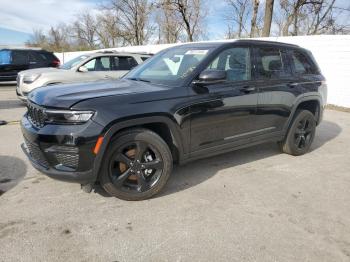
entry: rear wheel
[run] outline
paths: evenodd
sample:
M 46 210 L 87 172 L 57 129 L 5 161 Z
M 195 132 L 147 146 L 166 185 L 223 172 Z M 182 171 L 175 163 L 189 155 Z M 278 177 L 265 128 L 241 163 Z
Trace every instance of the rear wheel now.
M 106 153 L 101 171 L 100 179 L 102 187 L 111 195 L 126 200 L 143 200 L 151 197 L 160 191 L 166 183 L 172 170 L 172 155 L 167 145 L 161 137 L 152 131 L 145 129 L 131 129 L 120 134 L 113 140 Z
M 288 132 L 286 139 L 282 142 L 280 142 L 280 147 L 282 151 L 288 154 L 294 155 L 296 156 L 305 154 L 309 149 L 313 141 L 315 135 L 316 127 L 316 122 L 315 117 L 310 111 L 306 110 L 298 110 L 295 117 L 293 122 Z

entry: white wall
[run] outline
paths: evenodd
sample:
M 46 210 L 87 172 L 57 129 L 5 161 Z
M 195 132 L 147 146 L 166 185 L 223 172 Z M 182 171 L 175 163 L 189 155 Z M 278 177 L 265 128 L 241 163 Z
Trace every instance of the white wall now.
M 323 73 L 327 80 L 328 86 L 328 103 L 336 105 L 350 108 L 350 35 L 320 35 L 318 36 L 307 36 L 285 37 L 280 37 L 258 38 L 266 40 L 277 41 L 295 44 L 308 49 L 313 53 Z M 165 45 L 157 45 L 135 46 L 106 49 L 101 50 L 114 50 L 122 52 L 151 53 L 156 53 L 166 48 L 176 45 L 177 44 L 169 44 Z M 96 52 L 94 51 L 88 51 L 86 52 L 78 52 L 56 53 L 56 55 L 63 63 L 83 53 Z

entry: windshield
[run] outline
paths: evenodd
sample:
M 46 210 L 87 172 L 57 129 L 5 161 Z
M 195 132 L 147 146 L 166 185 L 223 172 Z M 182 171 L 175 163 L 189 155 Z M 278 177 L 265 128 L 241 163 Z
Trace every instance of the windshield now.
M 80 55 L 82 56 L 79 56 L 71 60 L 70 60 L 59 67 L 61 69 L 69 70 L 70 69 L 75 66 L 83 60 L 87 58 L 89 56 L 85 55 Z
M 211 52 L 213 48 L 199 48 L 182 46 L 172 48 L 152 57 L 143 64 L 127 74 L 124 78 L 138 81 L 142 81 L 171 86 L 179 86 L 183 84 L 186 79 L 204 58 Z

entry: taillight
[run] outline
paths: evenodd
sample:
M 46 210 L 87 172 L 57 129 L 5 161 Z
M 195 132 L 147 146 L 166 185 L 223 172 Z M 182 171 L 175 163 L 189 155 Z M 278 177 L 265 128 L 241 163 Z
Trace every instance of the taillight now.
M 55 67 L 59 67 L 60 65 L 60 60 L 56 59 L 58 60 L 53 60 L 52 64 L 54 68 Z

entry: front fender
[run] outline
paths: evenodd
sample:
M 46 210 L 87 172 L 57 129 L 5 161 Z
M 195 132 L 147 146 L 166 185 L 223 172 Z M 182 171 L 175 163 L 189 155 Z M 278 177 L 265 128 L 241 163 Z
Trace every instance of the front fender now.
M 112 125 L 104 132 L 103 137 L 103 141 L 100 147 L 98 154 L 97 154 L 94 162 L 93 173 L 95 180 L 98 178 L 98 174 L 106 151 L 110 142 L 115 134 L 117 134 L 121 130 L 126 128 L 130 128 L 147 124 L 157 123 L 161 123 L 166 124 L 170 131 L 175 141 L 175 143 L 178 148 L 180 161 L 186 152 L 187 151 L 183 144 L 180 129 L 178 125 L 172 120 L 168 117 L 164 116 L 150 116 L 148 117 L 144 117 L 136 118 L 128 120 L 120 121 Z

